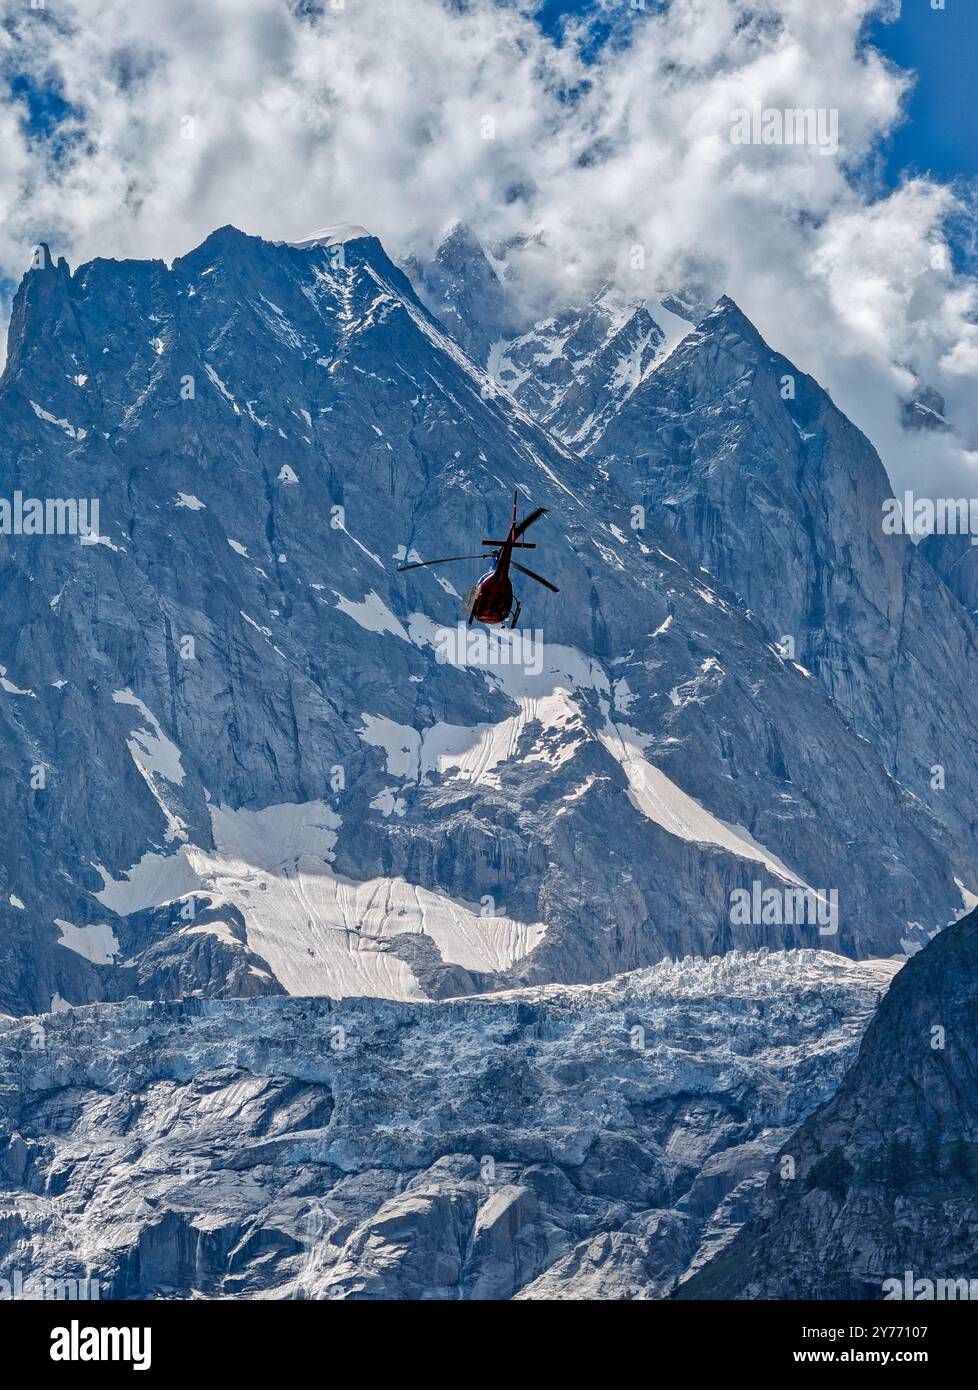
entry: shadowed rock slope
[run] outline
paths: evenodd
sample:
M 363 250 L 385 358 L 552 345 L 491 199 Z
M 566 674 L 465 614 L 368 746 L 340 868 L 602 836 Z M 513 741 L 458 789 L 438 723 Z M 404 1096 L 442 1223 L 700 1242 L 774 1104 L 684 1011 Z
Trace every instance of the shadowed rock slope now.
M 806 1121 L 776 1159 L 760 1209 L 726 1252 L 683 1286 L 682 1298 L 883 1298 L 885 1280 L 903 1281 L 908 1270 L 915 1280 L 978 1280 L 978 910 L 940 934 L 900 972 L 866 1034 L 857 1059 L 835 1097 Z

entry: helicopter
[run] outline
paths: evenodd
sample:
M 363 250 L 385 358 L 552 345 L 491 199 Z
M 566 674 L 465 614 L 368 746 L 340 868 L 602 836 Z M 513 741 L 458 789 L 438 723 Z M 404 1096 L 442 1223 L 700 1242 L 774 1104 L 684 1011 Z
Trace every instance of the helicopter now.
M 535 544 L 521 539 L 529 527 L 546 514 L 547 508 L 539 507 L 517 522 L 518 492 L 514 496 L 512 520 L 506 540 L 482 540 L 481 545 L 494 548 L 493 565 L 464 595 L 463 603 L 467 611 L 469 626 L 475 619 L 489 626 L 508 623 L 512 629 L 516 627 L 522 608 L 520 600 L 515 598 L 510 573 L 511 567 L 557 594 L 559 588 L 532 570 L 518 563 L 511 555 L 515 548 L 536 548 Z M 448 557 L 398 566 L 398 571 L 487 558 L 484 551 L 473 555 Z

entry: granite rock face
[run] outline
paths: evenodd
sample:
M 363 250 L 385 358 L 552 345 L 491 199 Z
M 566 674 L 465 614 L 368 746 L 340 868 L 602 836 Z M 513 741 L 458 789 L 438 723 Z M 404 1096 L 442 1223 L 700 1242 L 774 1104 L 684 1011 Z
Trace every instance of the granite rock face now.
M 972 537 L 969 533 L 951 534 L 938 534 L 934 533 L 924 538 L 920 543 L 920 549 L 947 586 L 974 620 L 978 620 L 978 548 L 972 544 Z
M 683 1298 L 752 1298 L 963 1299 L 978 1297 L 978 912 L 974 912 L 940 934 L 900 972 L 867 1031 L 857 1057 L 836 1095 L 791 1137 L 774 1162 L 759 1209 L 729 1247 L 682 1288 Z
M 644 378 L 693 327 L 688 308 L 672 300 L 672 309 L 667 309 L 660 298 L 630 297 L 607 286 L 582 307 L 570 307 L 540 322 L 496 351 L 490 365 L 496 378 L 539 421 L 571 447 L 579 450 L 601 431 Z
M 456 222 L 448 231 L 431 259 L 423 264 L 413 257 L 403 266 L 420 297 L 441 324 L 475 362 L 486 367 L 496 345 L 507 341 L 515 335 L 515 309 L 489 255 L 465 223 Z
M 896 967 L 891 963 L 849 963 L 830 953 L 801 951 L 664 964 L 602 985 L 546 988 L 444 1003 L 278 999 L 104 1003 L 0 1026 L 0 1280 L 95 1280 L 101 1297 L 254 1297 L 336 1299 L 663 1298 L 694 1263 L 727 1244 L 753 1206 L 758 1182 L 787 1132 L 832 1093 Z
M 373 238 L 351 228 L 298 245 L 273 245 L 225 227 L 175 263 L 94 261 L 74 271 L 42 250 L 17 293 L 0 400 L 0 496 L 98 501 L 97 535 L 1 534 L 0 715 L 4 841 L 0 849 L 0 1008 L 14 1014 L 129 996 L 311 994 L 431 999 L 548 981 L 595 981 L 672 956 L 761 947 L 827 946 L 852 956 L 893 955 L 945 925 L 978 882 L 965 854 L 966 827 L 921 792 L 890 745 L 919 762 L 925 731 L 950 710 L 912 663 L 902 691 L 920 723 L 871 739 L 852 726 L 852 701 L 776 651 L 769 628 L 698 562 L 654 510 L 636 519 L 633 480 L 573 453 L 462 352 Z M 470 554 L 506 523 L 515 491 L 522 510 L 545 505 L 533 566 L 559 585 L 559 595 L 522 581 L 523 630 L 497 639 L 465 630 L 460 596 L 486 562 L 398 574 L 404 558 Z M 949 596 L 926 654 L 945 654 L 942 682 L 957 692 L 976 637 Z M 731 895 L 756 889 L 839 900 L 834 922 L 788 905 L 735 922 Z M 949 752 L 948 802 L 956 808 L 974 769 Z M 895 700 L 885 661 L 880 717 Z M 724 341 L 723 316 L 695 337 Z
M 892 489 L 878 454 L 817 384 L 767 345 L 736 305 L 725 297 L 659 368 L 648 374 L 586 453 L 674 530 L 711 574 L 738 594 L 783 650 L 814 675 L 858 735 L 873 745 L 891 775 L 938 820 L 964 875 L 974 861 L 978 775 L 969 729 L 978 719 L 976 632 L 920 548 L 905 534 L 889 534 L 883 523 Z

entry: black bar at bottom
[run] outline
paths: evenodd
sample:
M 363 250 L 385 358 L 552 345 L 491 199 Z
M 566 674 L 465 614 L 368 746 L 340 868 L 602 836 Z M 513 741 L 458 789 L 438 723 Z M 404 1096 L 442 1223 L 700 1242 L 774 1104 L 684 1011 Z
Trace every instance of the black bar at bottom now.
M 373 1380 L 386 1365 L 396 1374 L 452 1365 L 452 1378 L 486 1366 L 485 1353 L 491 1344 L 496 1372 L 503 1372 L 507 1343 L 515 1359 L 509 1369 L 524 1378 L 531 1363 L 553 1372 L 574 1347 L 587 1347 L 606 1368 L 664 1364 L 662 1357 L 690 1372 L 786 1371 L 799 1364 L 826 1369 L 873 1365 L 896 1369 L 949 1370 L 971 1354 L 974 1338 L 973 1310 L 956 1303 L 787 1302 L 783 1303 L 696 1302 L 576 1303 L 492 1305 L 477 1303 L 276 1302 L 260 1300 L 180 1301 L 129 1302 L 0 1302 L 0 1333 L 16 1356 L 18 1377 L 35 1369 L 69 1380 L 81 1374 L 217 1373 L 255 1377 L 265 1372 L 284 1373 L 311 1360 L 329 1378 L 349 1374 L 358 1364 Z M 570 1313 L 573 1319 L 558 1342 L 553 1340 L 554 1321 Z

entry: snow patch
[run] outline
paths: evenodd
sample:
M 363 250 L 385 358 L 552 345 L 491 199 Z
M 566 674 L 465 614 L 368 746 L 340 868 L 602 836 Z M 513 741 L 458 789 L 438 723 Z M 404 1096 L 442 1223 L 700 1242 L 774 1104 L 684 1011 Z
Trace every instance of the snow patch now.
M 729 825 L 715 816 L 668 778 L 665 773 L 645 758 L 644 747 L 649 737 L 627 726 L 609 722 L 599 734 L 600 741 L 623 770 L 629 785 L 629 799 L 642 814 L 672 835 L 689 842 L 713 845 L 741 858 L 761 863 L 775 876 L 805 889 L 809 886 L 779 859 L 757 843 L 743 827 Z
M 166 825 L 166 840 L 186 840 L 188 830 L 183 820 L 172 810 L 158 784 L 160 778 L 174 785 L 182 785 L 184 778 L 180 753 L 177 747 L 163 732 L 156 717 L 129 689 L 113 692 L 113 703 L 134 707 L 146 720 L 148 727 L 133 729 L 126 744 L 135 765 L 162 812 Z
M 67 436 L 82 441 L 86 436 L 86 429 L 74 426 L 66 419 L 60 419 L 45 410 L 31 399 L 30 403 L 37 417 L 61 429 Z
M 120 547 L 114 544 L 108 536 L 102 535 L 98 535 L 93 532 L 88 532 L 81 535 L 80 540 L 80 544 L 84 546 L 103 546 L 116 553 L 127 553 L 125 547 Z
M 350 617 L 363 629 L 378 634 L 391 633 L 407 643 L 411 640 L 406 630 L 376 592 L 371 591 L 359 602 L 351 600 L 333 590 L 338 602 L 333 606 Z
M 180 751 L 174 743 L 164 734 L 158 721 L 146 705 L 133 694 L 130 689 L 113 692 L 113 703 L 134 707 L 143 716 L 149 727 L 133 730 L 129 746 L 134 759 L 143 771 L 155 776 L 161 776 L 174 785 L 181 785 L 184 780 Z
M 404 934 L 429 935 L 444 960 L 477 971 L 502 971 L 537 945 L 546 931 L 545 923 L 520 923 L 501 914 L 484 916 L 475 908 L 392 877 L 356 882 L 337 875 L 331 867 L 340 819 L 324 802 L 270 806 L 254 811 L 211 806 L 214 852 L 186 844 L 174 855 L 147 854 L 121 878 L 115 881 L 101 868 L 105 887 L 94 895 L 102 904 L 123 915 L 197 892 L 235 904 L 246 922 L 248 947 L 263 957 L 288 993 L 339 998 L 355 995 L 419 1000 L 425 996 L 411 969 L 389 950 L 394 939 Z
M 236 414 L 240 414 L 240 410 L 233 396 L 218 376 L 210 364 L 204 363 L 204 370 L 208 377 L 218 390 L 222 396 L 232 407 Z
M 58 944 L 71 950 L 95 965 L 108 965 L 112 964 L 120 946 L 111 927 L 107 924 L 94 924 L 80 928 L 69 922 L 55 918 L 54 922 L 61 932 Z
M 33 698 L 37 698 L 36 693 L 30 689 L 21 689 L 7 679 L 6 676 L 7 667 L 0 665 L 0 686 L 6 693 Z
M 380 811 L 384 818 L 388 819 L 393 815 L 401 818 L 405 815 L 407 803 L 404 798 L 397 796 L 397 788 L 384 788 L 369 803 L 371 808 Z
M 258 623 L 243 610 L 238 611 L 243 620 L 263 636 L 270 639 L 273 634 L 271 629 Z
M 319 245 L 329 247 L 364 238 L 369 238 L 371 234 L 364 228 L 357 224 L 338 224 L 322 228 L 303 240 L 287 243 L 298 248 L 307 248 Z

